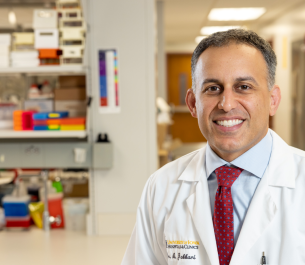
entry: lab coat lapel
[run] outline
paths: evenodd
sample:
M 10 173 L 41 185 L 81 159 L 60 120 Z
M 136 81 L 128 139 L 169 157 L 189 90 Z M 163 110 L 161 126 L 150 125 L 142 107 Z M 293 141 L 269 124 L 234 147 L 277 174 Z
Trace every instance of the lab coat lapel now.
M 231 260 L 230 265 L 241 265 L 243 258 L 258 239 L 271 222 L 276 214 L 280 198 L 272 197 L 271 191 L 273 186 L 293 188 L 295 187 L 295 175 L 297 170 L 294 162 L 293 153 L 288 145 L 274 132 L 270 130 L 273 140 L 272 152 L 269 163 L 265 173 L 260 182 L 254 195 L 245 219 Z
M 241 265 L 241 262 L 246 254 L 262 234 L 268 226 L 274 217 L 277 211 L 276 206 L 271 196 L 271 194 L 268 188 L 268 180 L 269 170 L 268 167 L 256 191 L 249 208 L 241 230 L 239 237 L 232 256 L 231 260 L 230 265 Z
M 187 181 L 199 181 L 196 185 L 195 193 L 189 196 L 187 200 L 187 205 L 193 220 L 195 226 L 201 240 L 204 246 L 209 258 L 212 265 L 219 265 L 219 261 L 213 225 L 212 218 L 209 195 L 208 185 L 206 176 L 205 161 L 205 149 L 202 149 L 198 155 L 195 161 L 190 161 L 195 163 L 185 171 L 191 174 L 188 178 L 184 175 L 183 179 Z

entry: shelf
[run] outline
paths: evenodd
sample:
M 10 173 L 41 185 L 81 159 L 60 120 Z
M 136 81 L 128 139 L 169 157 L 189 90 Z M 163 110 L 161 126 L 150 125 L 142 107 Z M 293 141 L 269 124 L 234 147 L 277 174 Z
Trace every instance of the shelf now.
M 51 66 L 47 66 L 29 67 L 16 67 L 0 68 L 0 75 L 3 74 L 16 74 L 20 73 L 37 74 L 47 74 L 47 73 L 64 75 L 65 74 L 85 74 L 86 72 L 86 67 L 82 65 L 55 65 Z
M 0 139 L 4 139 L 5 138 L 9 139 L 16 138 L 84 138 L 88 135 L 86 131 L 24 131 L 4 130 L 0 130 Z

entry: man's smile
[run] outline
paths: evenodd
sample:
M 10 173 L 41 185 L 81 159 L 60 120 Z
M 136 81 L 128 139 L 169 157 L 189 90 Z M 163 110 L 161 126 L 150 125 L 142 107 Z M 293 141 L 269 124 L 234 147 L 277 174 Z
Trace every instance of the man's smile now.
M 219 120 L 215 121 L 217 124 L 225 127 L 232 127 L 236 125 L 240 124 L 245 120 L 239 119 L 231 119 L 227 120 Z

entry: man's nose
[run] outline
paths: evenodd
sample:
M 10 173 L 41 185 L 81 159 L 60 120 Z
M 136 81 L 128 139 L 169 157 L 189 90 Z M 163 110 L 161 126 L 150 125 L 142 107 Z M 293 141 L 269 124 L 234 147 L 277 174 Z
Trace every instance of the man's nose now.
M 228 112 L 235 108 L 236 108 L 237 103 L 236 99 L 236 95 L 235 94 L 233 90 L 232 92 L 232 88 L 225 88 L 223 92 L 224 93 L 221 93 L 218 105 L 218 108 L 223 110 L 226 112 Z

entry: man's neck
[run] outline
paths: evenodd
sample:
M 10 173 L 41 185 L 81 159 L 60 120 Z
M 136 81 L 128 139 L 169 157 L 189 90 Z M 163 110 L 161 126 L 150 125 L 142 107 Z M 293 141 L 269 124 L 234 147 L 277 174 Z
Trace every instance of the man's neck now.
M 267 130 L 267 133 L 263 136 L 257 139 L 251 143 L 247 146 L 239 150 L 235 150 L 232 152 L 227 152 L 217 148 L 218 147 L 212 146 L 210 146 L 211 148 L 219 157 L 228 162 L 232 162 L 233 161 L 242 155 L 253 147 L 257 144 L 265 137 L 268 132 Z

